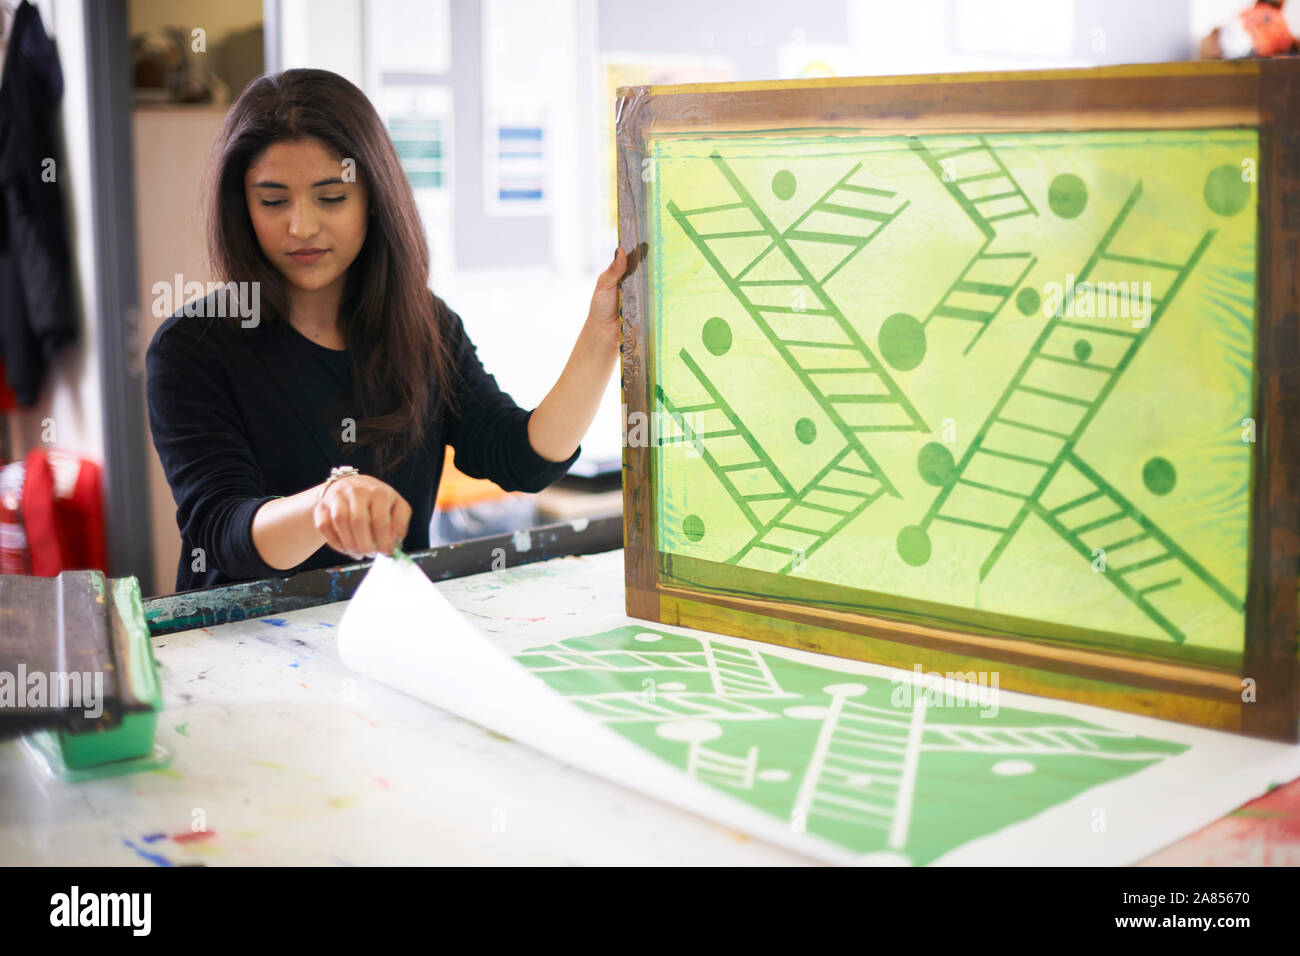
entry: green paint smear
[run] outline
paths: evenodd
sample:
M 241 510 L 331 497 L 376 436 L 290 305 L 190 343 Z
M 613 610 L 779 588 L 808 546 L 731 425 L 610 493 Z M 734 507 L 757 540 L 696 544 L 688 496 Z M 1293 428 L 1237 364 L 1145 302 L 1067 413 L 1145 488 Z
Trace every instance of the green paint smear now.
M 886 854 L 877 858 L 922 865 L 972 840 L 1033 817 L 1099 785 L 1121 779 L 1186 750 L 1184 745 L 1130 734 L 1071 718 L 997 706 L 994 678 L 984 674 L 985 694 L 961 703 L 945 692 L 914 688 L 912 676 L 899 671 L 900 682 L 799 663 L 755 649 L 755 645 L 669 634 L 631 626 L 532 648 L 515 656 L 522 665 L 605 725 L 698 780 L 856 854 Z
M 125 577 L 112 580 L 114 603 L 126 628 L 129 639 L 127 662 L 130 684 L 135 694 L 155 711 L 163 709 L 161 684 L 157 674 L 157 665 L 153 655 L 149 629 L 145 615 L 139 581 L 134 577 Z
M 1243 420 L 1254 412 L 1256 189 L 1238 173 L 1260 150 L 1254 130 L 1208 129 L 882 137 L 820 131 L 653 137 L 648 145 L 647 227 L 650 243 L 650 373 L 657 424 L 652 481 L 657 551 L 731 571 L 725 590 L 766 595 L 765 575 L 850 589 L 934 623 L 979 619 L 1013 623 L 1019 636 L 1122 648 L 1175 660 L 1231 662 L 1243 651 L 1255 443 L 1243 441 Z

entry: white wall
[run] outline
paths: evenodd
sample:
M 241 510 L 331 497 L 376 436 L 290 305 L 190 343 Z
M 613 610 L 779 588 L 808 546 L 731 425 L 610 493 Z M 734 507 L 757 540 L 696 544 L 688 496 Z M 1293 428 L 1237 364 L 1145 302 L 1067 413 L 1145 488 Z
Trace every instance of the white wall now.
M 202 231 L 202 178 L 209 151 L 226 112 L 224 107 L 201 106 L 171 107 L 147 106 L 134 109 L 132 119 L 137 245 L 138 294 L 141 305 L 141 342 L 148 343 L 164 319 L 153 316 L 153 285 L 160 281 L 171 283 L 178 272 L 187 281 L 207 282 L 211 278 Z M 181 545 L 175 514 L 176 506 L 151 437 L 148 449 L 148 493 L 151 513 L 155 588 L 162 593 L 172 591 Z
M 281 69 L 310 67 L 338 73 L 364 89 L 365 84 L 362 0 L 281 0 L 278 35 L 281 43 Z

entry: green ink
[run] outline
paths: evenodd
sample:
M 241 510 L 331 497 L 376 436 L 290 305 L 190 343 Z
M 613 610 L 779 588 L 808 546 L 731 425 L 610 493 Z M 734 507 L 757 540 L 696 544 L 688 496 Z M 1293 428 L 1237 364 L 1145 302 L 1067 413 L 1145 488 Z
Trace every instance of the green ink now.
M 1036 314 L 1041 306 L 1041 298 L 1037 290 L 1028 286 L 1021 289 L 1016 298 L 1016 305 L 1021 314 L 1028 316 Z
M 897 549 L 900 556 L 907 564 L 914 566 L 924 565 L 930 559 L 932 546 L 928 533 L 920 526 L 913 525 L 903 528 L 899 533 L 897 541 Z
M 1048 197 L 1048 205 L 1056 215 L 1065 219 L 1073 219 L 1080 215 L 1087 205 L 1088 199 L 1086 186 L 1080 178 L 1073 174 L 1061 174 L 1053 179 L 1049 188 Z
M 655 135 L 648 219 L 655 263 L 648 314 L 653 326 L 653 397 L 667 424 L 654 448 L 658 549 L 702 563 L 726 593 L 767 593 L 764 576 L 785 576 L 846 591 L 846 607 L 927 609 L 908 619 L 950 626 L 985 615 L 1009 633 L 1127 648 L 1189 661 L 1219 654 L 1228 664 L 1243 648 L 1253 446 L 1227 426 L 1253 411 L 1255 335 L 1255 190 L 1238 188 L 1241 160 L 1259 155 L 1256 132 L 1228 129 L 891 136 L 811 133 Z M 1227 212 L 1232 196 L 1245 196 L 1240 216 Z M 1170 465 L 1145 467 L 1155 448 Z M 1048 197 L 1041 212 L 1028 197 Z
M 1222 165 L 1211 171 L 1206 179 L 1204 189 L 1204 199 L 1207 206 L 1217 215 L 1226 217 L 1234 215 L 1244 209 L 1251 198 L 1251 185 L 1242 179 L 1242 169 L 1232 165 Z
M 923 446 L 918 456 L 918 472 L 926 483 L 935 487 L 944 487 L 951 483 L 957 474 L 951 451 L 945 445 L 935 442 L 931 442 Z
M 881 354 L 890 365 L 901 371 L 908 371 L 917 367 L 924 358 L 926 350 L 925 332 L 923 326 L 912 316 L 902 313 L 897 313 L 887 318 L 880 331 L 879 340 Z
M 912 140 L 908 143 L 986 239 L 927 316 L 926 323 L 937 317 L 980 324 L 964 351 L 968 354 L 1038 259 L 1027 251 L 989 250 L 997 237 L 996 223 L 1039 214 L 1018 182 L 985 137 L 978 137 L 969 142 L 961 138 L 936 137 Z
M 732 342 L 732 335 L 730 327 L 722 318 L 714 316 L 705 323 L 702 333 L 702 341 L 708 351 L 715 356 L 720 356 L 724 354 L 730 349 Z
M 796 422 L 795 429 L 796 437 L 801 443 L 806 445 L 811 444 L 815 441 L 817 432 L 815 423 L 810 418 L 801 418 Z
M 702 782 L 849 851 L 899 863 L 925 864 L 964 844 L 1040 814 L 1102 784 L 1121 779 L 1184 751 L 1184 745 L 1133 735 L 1081 720 L 998 706 L 996 675 L 970 673 L 965 696 L 901 672 L 895 681 L 790 661 L 749 644 L 626 627 L 525 650 L 515 658 L 569 701 L 616 732 Z
M 788 200 L 794 196 L 796 189 L 796 177 L 788 170 L 780 170 L 774 176 L 772 182 L 772 190 L 777 199 Z
M 1166 495 L 1174 489 L 1177 479 L 1175 467 L 1168 460 L 1161 457 L 1153 457 L 1147 461 L 1144 466 L 1142 476 L 1144 485 L 1151 493 L 1159 495 Z
M 896 426 L 854 427 L 846 419 L 846 405 L 858 404 L 856 397 L 835 394 L 819 374 L 829 377 L 847 374 L 874 376 L 895 405 L 907 416 L 910 428 L 923 431 L 927 427 L 903 393 L 829 295 L 823 285 L 907 207 L 906 201 L 887 212 L 863 207 L 864 198 L 893 200 L 894 193 L 850 182 L 862 164 L 855 165 L 784 232 L 778 229 L 716 150 L 709 157 L 740 202 L 683 210 L 670 200 L 666 208 L 790 368 L 809 391 L 844 438 L 866 472 L 890 494 L 898 495 L 867 449 L 860 432 L 883 429 L 896 430 Z M 723 262 L 710 240 L 716 233 L 701 234 L 691 223 L 692 218 L 726 209 L 730 213 L 737 205 L 745 210 L 746 232 L 759 232 L 768 240 L 757 256 L 734 261 L 734 267 Z M 795 241 L 848 247 L 845 256 L 818 278 L 792 248 Z M 774 251 L 797 276 L 792 279 L 746 279 L 747 274 Z M 800 228 L 813 215 L 844 218 L 837 232 Z M 788 290 L 790 305 L 767 304 L 758 292 L 775 284 Z M 777 334 L 777 323 L 788 324 L 792 338 Z M 842 364 L 845 351 L 851 352 L 851 364 Z

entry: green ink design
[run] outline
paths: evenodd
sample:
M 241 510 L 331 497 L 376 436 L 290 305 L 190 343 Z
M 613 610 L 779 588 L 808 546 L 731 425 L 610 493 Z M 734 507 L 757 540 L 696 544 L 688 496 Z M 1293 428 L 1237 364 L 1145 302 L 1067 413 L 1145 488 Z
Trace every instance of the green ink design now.
M 818 133 L 671 135 L 651 138 L 648 189 L 653 389 L 660 420 L 654 488 L 658 550 L 718 569 L 708 577 L 734 593 L 758 593 L 749 571 L 788 576 L 790 599 L 816 602 L 824 584 L 861 595 L 837 606 L 949 625 L 976 614 L 995 631 L 1122 648 L 1179 659 L 1232 661 L 1242 651 L 1254 444 L 1241 441 L 1240 424 L 1254 409 L 1256 196 L 1253 184 L 1241 180 L 1242 158 L 1258 157 L 1258 135 L 1248 130 L 1109 131 L 901 137 L 855 135 Z
M 1079 720 L 998 706 L 996 680 L 971 673 L 968 698 L 937 684 L 917 687 L 907 674 L 899 682 L 800 663 L 754 649 L 755 645 L 625 627 L 526 650 L 515 659 L 584 712 L 696 779 L 760 809 L 776 819 L 878 861 L 923 865 L 970 841 L 1032 817 L 1101 784 L 1120 779 L 1184 751 L 1184 745 L 1129 734 Z
M 1204 196 L 1207 206 L 1219 216 L 1232 216 L 1244 209 L 1251 198 L 1251 185 L 1243 179 L 1241 168 L 1231 165 L 1223 165 L 1214 169 L 1207 177 L 1204 189 Z
M 1073 219 L 1080 215 L 1087 206 L 1087 190 L 1083 181 L 1075 174 L 1061 174 L 1054 178 L 1049 189 L 1048 197 L 1049 205 L 1054 213 L 1064 219 Z

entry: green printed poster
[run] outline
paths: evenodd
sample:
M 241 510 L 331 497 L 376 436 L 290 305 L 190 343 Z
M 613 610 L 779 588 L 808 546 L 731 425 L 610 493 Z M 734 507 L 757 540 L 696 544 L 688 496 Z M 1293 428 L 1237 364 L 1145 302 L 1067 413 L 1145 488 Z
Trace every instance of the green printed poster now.
M 799 831 L 814 834 L 875 863 L 926 864 L 965 843 L 1029 819 L 1096 786 L 1131 775 L 1186 750 L 1186 745 L 1143 737 L 1074 718 L 1000 706 L 996 675 L 966 675 L 971 682 L 962 692 L 902 672 L 893 680 L 796 662 L 751 642 L 672 634 L 631 626 L 532 648 L 515 655 L 516 660 L 585 713 L 694 778 L 754 806 Z
M 789 593 L 811 601 L 829 585 L 855 595 L 850 607 L 935 622 L 996 621 L 1001 632 L 1229 663 L 1243 650 L 1253 472 L 1257 133 L 1244 129 L 903 136 L 707 134 L 650 139 L 648 166 L 657 548 L 671 558 L 724 572 L 728 589 L 759 593 L 753 572 L 782 576 Z

